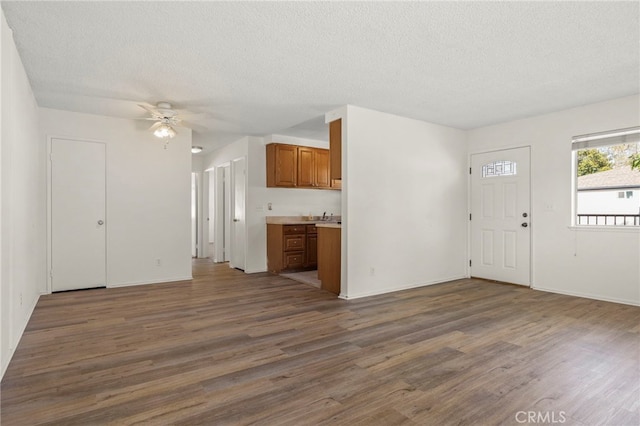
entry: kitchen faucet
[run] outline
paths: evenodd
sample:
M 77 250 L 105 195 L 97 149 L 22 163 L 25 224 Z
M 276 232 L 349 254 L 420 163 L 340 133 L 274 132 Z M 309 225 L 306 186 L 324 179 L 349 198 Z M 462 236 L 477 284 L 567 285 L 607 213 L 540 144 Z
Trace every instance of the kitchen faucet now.
M 326 210 L 323 214 L 322 219 L 320 220 L 325 221 L 326 221 Z

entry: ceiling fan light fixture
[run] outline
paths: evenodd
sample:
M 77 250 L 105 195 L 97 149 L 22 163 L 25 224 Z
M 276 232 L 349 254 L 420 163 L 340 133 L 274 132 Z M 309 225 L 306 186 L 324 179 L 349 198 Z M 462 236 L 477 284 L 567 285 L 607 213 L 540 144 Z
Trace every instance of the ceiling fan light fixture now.
M 175 137 L 177 133 L 171 126 L 165 123 L 163 123 L 158 127 L 154 130 L 153 134 L 157 137 L 162 139 L 166 139 Z
M 191 151 L 191 153 L 196 154 L 202 152 L 203 148 L 204 147 L 198 146 L 192 146 Z

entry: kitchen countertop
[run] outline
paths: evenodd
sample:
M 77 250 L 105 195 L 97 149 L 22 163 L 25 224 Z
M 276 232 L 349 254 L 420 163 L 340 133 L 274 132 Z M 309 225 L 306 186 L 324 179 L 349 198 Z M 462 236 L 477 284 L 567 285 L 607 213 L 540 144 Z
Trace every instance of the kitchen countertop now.
M 319 222 L 321 223 L 316 223 L 316 227 L 332 228 L 336 228 L 341 229 L 341 224 L 336 222 Z
M 300 224 L 307 225 L 316 224 L 314 225 L 319 226 L 332 225 L 328 227 L 340 227 L 340 225 L 336 222 L 340 221 L 341 217 L 335 217 L 335 215 L 331 221 L 322 221 L 320 216 L 314 216 L 311 220 L 303 216 L 266 216 L 266 224 L 298 225 Z

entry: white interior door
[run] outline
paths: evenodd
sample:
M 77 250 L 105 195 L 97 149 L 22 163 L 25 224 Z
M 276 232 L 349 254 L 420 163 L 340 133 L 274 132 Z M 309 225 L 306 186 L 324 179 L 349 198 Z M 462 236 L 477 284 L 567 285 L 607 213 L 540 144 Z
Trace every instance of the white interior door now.
M 471 276 L 530 286 L 530 231 L 531 227 L 530 196 L 530 171 L 529 148 L 525 147 L 471 155 Z
M 192 239 L 191 248 L 191 253 L 193 258 L 198 258 L 198 190 L 198 178 L 197 173 L 192 173 L 191 176 L 191 241 Z
M 215 211 L 215 173 L 213 170 L 206 173 L 208 182 L 208 187 L 207 221 L 206 236 L 205 240 L 207 245 L 207 253 L 208 257 L 213 258 L 215 257 L 214 243 L 215 229 L 215 220 L 216 216 Z
M 233 161 L 232 171 L 233 175 L 232 185 L 233 201 L 233 209 L 232 214 L 233 220 L 231 228 L 232 235 L 231 238 L 231 247 L 230 266 L 236 268 L 243 270 L 245 269 L 245 237 L 246 233 L 245 210 L 246 176 L 246 161 L 244 157 Z
M 213 239 L 214 251 L 214 262 L 224 262 L 229 261 L 230 253 L 231 217 L 231 189 L 230 166 L 229 164 L 216 167 L 215 172 L 215 179 L 214 208 L 215 212 L 214 221 L 215 222 Z
M 52 291 L 70 290 L 106 286 L 106 220 L 105 209 L 106 187 L 105 145 L 101 143 L 61 139 L 52 139 L 51 144 L 51 277 Z
M 224 178 L 223 187 L 223 218 L 222 241 L 223 252 L 222 257 L 225 262 L 230 260 L 231 246 L 231 232 L 232 214 L 231 193 L 232 195 L 231 179 L 230 164 L 223 167 Z

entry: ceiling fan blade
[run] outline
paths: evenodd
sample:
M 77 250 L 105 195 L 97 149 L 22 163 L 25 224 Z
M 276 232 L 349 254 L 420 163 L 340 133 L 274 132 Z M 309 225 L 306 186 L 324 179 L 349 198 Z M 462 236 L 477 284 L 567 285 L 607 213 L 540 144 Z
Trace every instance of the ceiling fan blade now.
M 138 106 L 144 109 L 149 113 L 150 113 L 152 117 L 156 118 L 161 116 L 155 107 L 145 104 L 138 104 Z
M 212 114 L 208 113 L 192 113 L 187 111 L 183 111 L 179 113 L 179 117 L 183 119 L 185 119 L 192 122 L 195 121 L 203 120 L 209 118 L 211 118 Z
M 132 119 L 137 120 L 154 121 L 158 121 L 158 118 L 150 117 L 143 117 L 139 118 L 134 118 Z
M 153 131 L 159 127 L 163 123 L 161 122 L 157 122 L 155 123 L 147 130 L 152 131 Z

